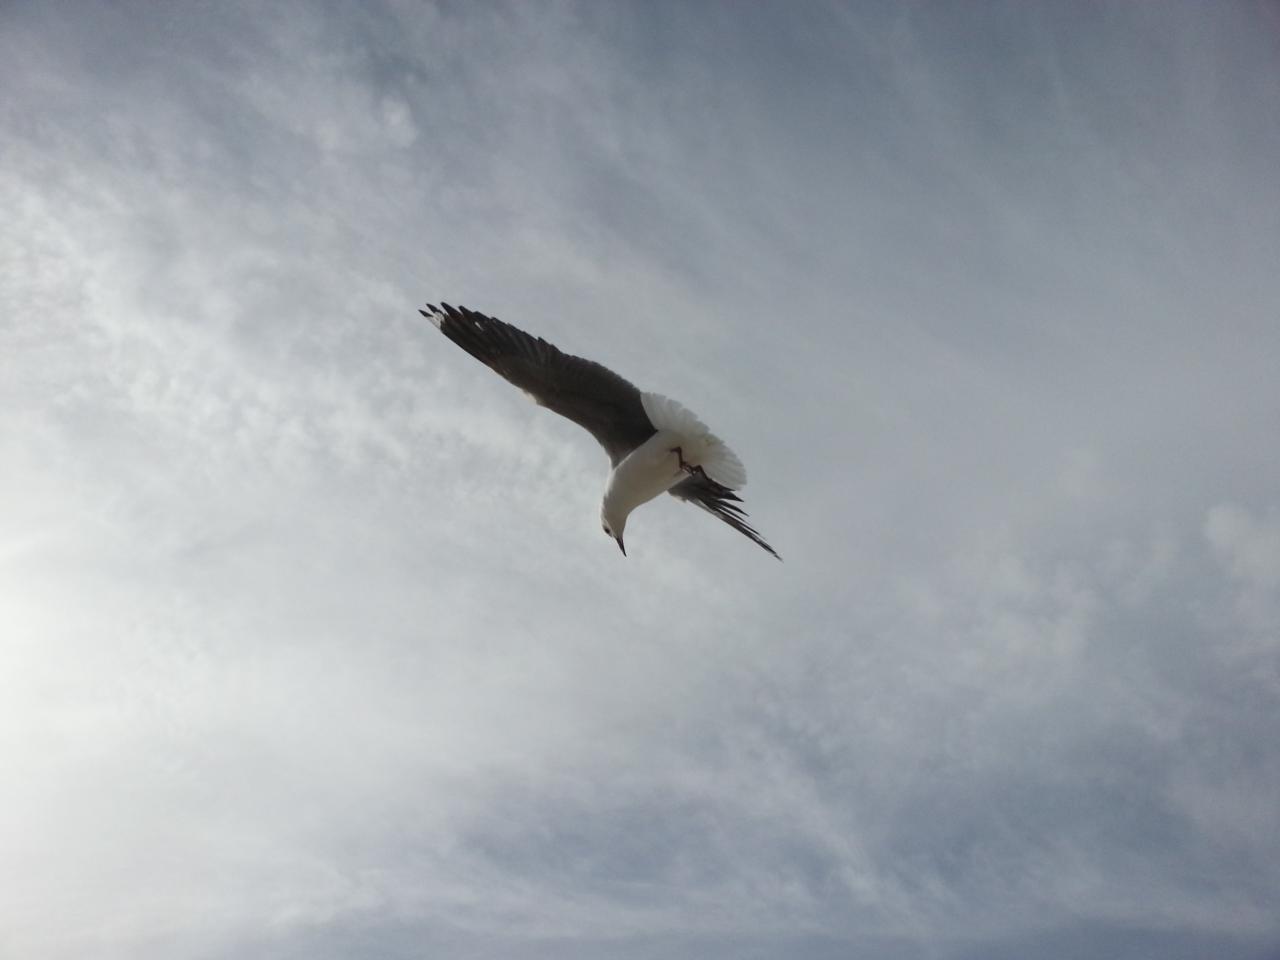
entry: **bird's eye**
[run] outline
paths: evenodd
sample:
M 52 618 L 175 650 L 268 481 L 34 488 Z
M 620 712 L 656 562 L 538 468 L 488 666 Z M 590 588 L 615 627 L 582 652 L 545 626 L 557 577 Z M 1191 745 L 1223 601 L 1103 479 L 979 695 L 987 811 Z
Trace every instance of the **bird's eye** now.
M 603 530 L 608 536 L 612 536 L 611 530 L 606 526 L 605 527 L 604 525 Z

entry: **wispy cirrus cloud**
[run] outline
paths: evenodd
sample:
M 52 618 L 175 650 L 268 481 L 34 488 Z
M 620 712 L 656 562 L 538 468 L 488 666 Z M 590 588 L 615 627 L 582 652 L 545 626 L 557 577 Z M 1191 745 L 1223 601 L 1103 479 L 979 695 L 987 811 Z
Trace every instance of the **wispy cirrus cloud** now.
M 945 10 L 552 5 L 142 9 L 17 7 L 0 14 L 3 156 L 0 166 L 0 498 L 0 731 L 10 786 L 0 804 L 0 943 L 39 956 L 483 956 L 739 956 L 1264 955 L 1275 946 L 1276 621 L 1274 223 L 1280 200 L 1269 166 L 1280 140 L 1264 8 L 1067 11 L 1046 5 Z M 744 456 L 751 513 L 788 561 L 765 565 L 731 532 L 674 503 L 637 514 L 624 562 L 596 530 L 603 459 L 578 429 L 539 410 L 419 322 L 414 306 L 442 298 L 494 313 L 690 404 Z

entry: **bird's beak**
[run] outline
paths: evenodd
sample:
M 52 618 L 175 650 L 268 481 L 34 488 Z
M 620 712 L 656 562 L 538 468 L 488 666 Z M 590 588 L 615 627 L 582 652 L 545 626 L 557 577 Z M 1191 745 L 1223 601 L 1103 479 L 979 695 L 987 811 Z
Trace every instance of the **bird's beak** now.
M 614 539 L 616 539 L 620 549 L 625 557 L 626 555 L 625 547 L 622 538 L 623 537 L 619 536 Z

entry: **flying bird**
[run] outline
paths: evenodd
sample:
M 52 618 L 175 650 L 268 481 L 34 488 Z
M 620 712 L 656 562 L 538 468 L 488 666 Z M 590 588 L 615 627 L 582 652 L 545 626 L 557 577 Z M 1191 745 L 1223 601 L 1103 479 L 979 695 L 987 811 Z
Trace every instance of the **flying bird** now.
M 643 391 L 599 363 L 563 353 L 554 346 L 507 323 L 466 308 L 441 303 L 419 311 L 448 338 L 530 396 L 535 401 L 587 429 L 603 447 L 613 465 L 602 499 L 600 518 L 604 532 L 615 540 L 625 556 L 624 533 L 629 513 L 664 492 L 705 509 L 779 559 L 777 552 L 748 524 L 736 491 L 745 485 L 746 473 L 738 457 L 687 408 L 662 395 Z

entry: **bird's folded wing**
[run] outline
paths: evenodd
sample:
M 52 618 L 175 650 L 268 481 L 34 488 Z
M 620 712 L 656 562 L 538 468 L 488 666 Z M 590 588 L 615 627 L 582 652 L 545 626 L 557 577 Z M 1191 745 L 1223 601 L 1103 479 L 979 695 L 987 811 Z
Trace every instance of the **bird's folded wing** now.
M 656 432 L 642 407 L 640 392 L 632 383 L 600 364 L 564 353 L 541 338 L 532 336 L 507 323 L 462 307 L 456 308 L 443 303 L 439 306 L 429 304 L 420 312 L 454 342 L 543 405 L 587 429 L 605 449 L 614 465 Z

